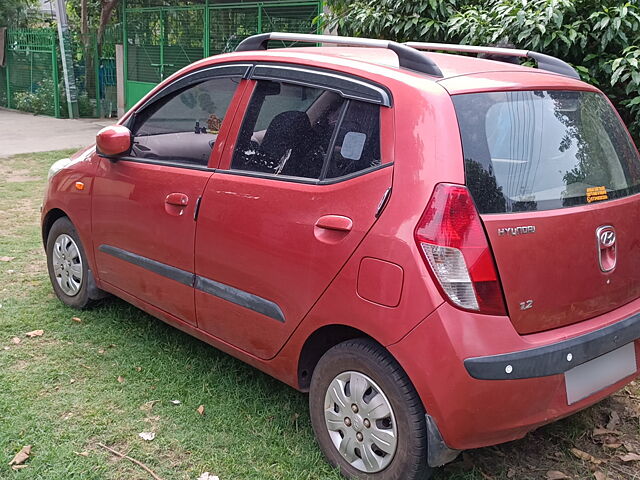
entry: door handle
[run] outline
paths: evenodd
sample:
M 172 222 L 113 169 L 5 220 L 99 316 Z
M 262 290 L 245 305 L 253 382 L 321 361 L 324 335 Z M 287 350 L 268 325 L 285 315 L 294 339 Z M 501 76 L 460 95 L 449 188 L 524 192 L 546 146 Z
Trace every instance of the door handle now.
M 329 230 L 348 232 L 352 230 L 353 225 L 353 221 L 349 217 L 337 215 L 326 215 L 319 218 L 314 226 L 321 228 Z
M 184 207 L 188 205 L 189 199 L 187 195 L 182 193 L 171 193 L 166 197 L 165 202 L 166 204 L 175 206 Z

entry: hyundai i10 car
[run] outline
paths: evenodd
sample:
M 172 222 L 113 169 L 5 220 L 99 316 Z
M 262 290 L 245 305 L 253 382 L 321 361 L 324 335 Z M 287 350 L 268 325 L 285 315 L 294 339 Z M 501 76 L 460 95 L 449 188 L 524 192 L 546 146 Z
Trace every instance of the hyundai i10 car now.
M 524 50 L 273 33 L 246 38 L 234 52 L 207 58 L 186 67 L 157 86 L 115 125 L 98 132 L 96 144 L 52 165 L 42 215 L 42 232 L 53 290 L 64 304 L 82 309 L 109 293 L 309 394 L 309 412 L 319 446 L 329 462 L 350 479 L 417 479 L 455 458 L 460 451 L 518 439 L 535 428 L 582 409 L 620 389 L 638 375 L 640 324 L 640 156 L 610 101 L 560 59 Z M 268 48 L 269 41 L 315 43 L 308 47 Z M 537 63 L 538 69 L 516 64 L 521 57 Z

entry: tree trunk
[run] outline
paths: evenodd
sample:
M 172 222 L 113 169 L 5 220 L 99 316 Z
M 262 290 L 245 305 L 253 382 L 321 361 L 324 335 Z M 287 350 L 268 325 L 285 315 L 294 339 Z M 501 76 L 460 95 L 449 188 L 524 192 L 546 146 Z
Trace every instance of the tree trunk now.
M 102 51 L 102 44 L 105 31 L 108 24 L 111 18 L 113 11 L 119 3 L 119 0 L 101 0 L 101 10 L 98 30 L 96 35 L 97 51 L 98 57 L 94 59 L 95 62 L 99 62 Z M 102 92 L 99 92 L 98 98 L 96 99 L 98 107 L 101 103 Z M 99 83 L 99 77 L 94 80 Z M 99 107 L 98 111 L 102 114 L 101 108 Z M 91 67 L 94 68 L 92 63 Z
M 88 1 L 89 0 L 81 0 L 80 5 L 80 41 L 82 42 L 83 52 L 83 58 L 85 69 L 85 81 L 84 86 L 88 95 L 95 90 L 95 86 L 97 81 L 94 74 L 94 63 L 93 52 L 91 48 L 91 40 L 89 34 Z
M 102 0 L 102 4 L 99 27 L 97 34 L 97 41 L 99 49 L 102 43 L 103 35 L 111 17 L 113 11 L 119 2 L 119 0 Z
M 81 6 L 80 4 L 81 9 L 80 22 L 80 31 L 84 40 L 87 35 L 89 30 L 88 21 L 88 0 L 81 0 Z

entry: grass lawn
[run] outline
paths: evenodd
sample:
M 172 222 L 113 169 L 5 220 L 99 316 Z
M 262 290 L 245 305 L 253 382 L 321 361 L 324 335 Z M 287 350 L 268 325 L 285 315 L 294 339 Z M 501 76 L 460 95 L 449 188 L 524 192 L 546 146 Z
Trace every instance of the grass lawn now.
M 337 479 L 341 477 L 325 463 L 315 444 L 308 416 L 306 396 L 117 299 L 109 299 L 90 311 L 79 312 L 65 307 L 55 299 L 48 280 L 39 230 L 39 209 L 49 164 L 71 152 L 51 152 L 0 159 L 0 468 L 0 479 L 151 479 L 151 475 L 132 462 L 117 457 L 97 445 L 101 443 L 141 461 L 163 479 L 196 479 L 206 470 L 222 479 Z M 575 479 L 640 479 L 640 462 L 624 462 L 617 457 L 630 452 L 640 453 L 640 389 L 636 384 L 584 412 L 543 428 L 519 441 L 466 453 L 458 461 L 437 473 L 436 480 L 545 479 L 553 469 Z M 24 445 L 32 445 L 31 457 L 24 468 L 14 472 L 7 464 Z M 591 454 L 602 463 L 576 457 L 572 447 Z M 608 426 L 618 433 L 594 434 L 593 428 Z M 155 440 L 145 441 L 137 435 L 141 432 L 155 432 Z M 44 335 L 28 339 L 24 333 L 41 329 Z M 593 477 L 597 470 L 607 477 Z M 196 411 L 204 404 L 204 416 Z

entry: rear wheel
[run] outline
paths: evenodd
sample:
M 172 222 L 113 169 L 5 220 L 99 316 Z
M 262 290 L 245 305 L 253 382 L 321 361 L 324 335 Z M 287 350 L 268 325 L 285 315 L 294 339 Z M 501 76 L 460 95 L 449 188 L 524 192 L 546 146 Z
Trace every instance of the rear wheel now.
M 384 480 L 411 480 L 428 478 L 431 471 L 426 462 L 426 429 L 424 411 L 420 400 L 413 386 L 400 366 L 385 349 L 371 340 L 357 339 L 344 342 L 330 349 L 320 360 L 314 372 L 311 384 L 309 401 L 312 424 L 320 447 L 330 464 L 339 468 L 342 474 L 351 479 Z
M 92 302 L 89 293 L 89 271 L 84 249 L 74 226 L 68 218 L 62 217 L 54 222 L 48 234 L 46 248 L 48 272 L 54 291 L 59 299 L 68 306 L 79 309 L 87 308 Z

